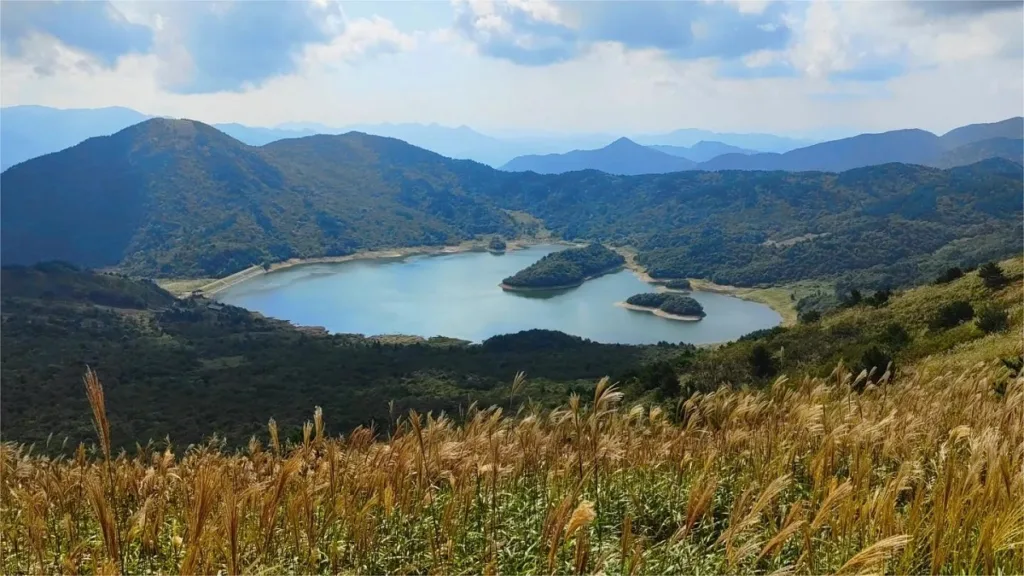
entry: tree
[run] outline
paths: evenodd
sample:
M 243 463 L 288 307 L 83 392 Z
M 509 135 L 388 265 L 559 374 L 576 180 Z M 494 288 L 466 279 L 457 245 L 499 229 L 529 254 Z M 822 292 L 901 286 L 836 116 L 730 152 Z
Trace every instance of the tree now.
M 778 367 L 777 362 L 770 351 L 763 345 L 757 343 L 753 348 L 749 357 L 749 361 L 752 373 L 756 379 L 765 379 L 774 376 L 778 371 Z
M 978 268 L 978 274 L 987 288 L 994 290 L 1001 288 L 1008 283 L 1008 279 L 1005 275 L 1000 267 L 995 262 L 989 262 Z
M 983 332 L 988 333 L 1000 332 L 1006 330 L 1009 324 L 1008 315 L 1006 311 L 997 309 L 992 307 L 988 307 L 981 311 L 976 318 L 976 324 Z

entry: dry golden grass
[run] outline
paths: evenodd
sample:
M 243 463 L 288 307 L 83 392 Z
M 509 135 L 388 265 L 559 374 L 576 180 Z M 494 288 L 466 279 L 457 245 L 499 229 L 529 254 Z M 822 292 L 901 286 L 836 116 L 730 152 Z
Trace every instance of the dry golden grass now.
M 0 568 L 5 573 L 454 573 L 865 573 L 1024 573 L 1024 384 L 993 365 L 979 365 L 967 371 L 928 379 L 910 374 L 860 393 L 851 392 L 856 377 L 840 367 L 828 379 L 782 380 L 763 391 L 720 390 L 682 402 L 676 415 L 655 407 L 619 407 L 620 394 L 606 380 L 598 384 L 593 400 L 573 397 L 563 409 L 505 417 L 498 409 L 469 410 L 461 427 L 445 416 L 410 414 L 383 431 L 359 429 L 344 437 L 327 435 L 325 417 L 317 408 L 300 445 L 283 446 L 271 421 L 266 445 L 254 438 L 244 453 L 225 454 L 213 443 L 181 451 L 138 449 L 135 454 L 109 455 L 102 387 L 92 372 L 85 377 L 99 439 L 99 449 L 80 447 L 73 458 L 50 459 L 9 443 L 1 448 Z

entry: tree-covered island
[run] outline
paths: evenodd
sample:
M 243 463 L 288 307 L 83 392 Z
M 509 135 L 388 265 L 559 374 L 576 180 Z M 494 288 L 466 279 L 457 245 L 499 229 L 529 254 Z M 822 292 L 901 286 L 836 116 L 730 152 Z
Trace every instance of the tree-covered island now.
M 595 243 L 582 248 L 572 248 L 546 255 L 538 261 L 513 275 L 504 279 L 500 287 L 508 290 L 535 290 L 568 288 L 578 286 L 586 280 L 621 268 L 625 263 L 624 256 L 599 244 Z
M 700 303 L 691 297 L 665 292 L 659 293 L 643 293 L 632 296 L 625 301 L 624 305 L 627 309 L 649 312 L 662 317 L 679 320 L 700 320 L 706 315 Z

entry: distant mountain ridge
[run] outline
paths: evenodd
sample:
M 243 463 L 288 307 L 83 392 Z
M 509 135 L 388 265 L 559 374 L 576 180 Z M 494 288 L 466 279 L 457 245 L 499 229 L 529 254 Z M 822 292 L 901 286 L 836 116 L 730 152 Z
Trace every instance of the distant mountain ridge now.
M 758 153 L 758 150 L 748 149 L 735 146 L 716 141 L 704 141 L 702 140 L 691 146 L 649 145 L 650 148 L 672 155 L 686 158 L 696 163 L 703 162 L 724 154 L 736 153 L 745 155 Z
M 841 172 L 867 166 L 880 165 L 894 162 L 947 168 L 971 163 L 992 157 L 1001 157 L 1020 162 L 1012 143 L 1024 136 L 1024 117 L 1015 117 L 1000 122 L 962 126 L 941 136 L 919 129 L 897 130 L 874 134 L 866 134 L 815 144 L 781 153 L 729 152 L 686 166 L 681 163 L 676 170 L 696 170 L 713 171 L 732 170 Z M 606 148 L 592 151 L 576 151 L 569 154 L 516 158 L 502 168 L 514 171 L 533 171 L 541 173 L 561 173 L 587 168 L 614 174 L 641 174 L 647 165 L 639 163 L 624 169 L 627 158 L 619 158 Z M 665 173 L 659 164 L 657 169 L 646 173 Z M 579 158 L 589 158 L 584 166 Z M 987 147 L 978 143 L 992 141 Z M 963 146 L 972 148 L 958 152 Z M 673 148 L 681 156 L 686 153 Z
M 562 154 L 520 156 L 502 166 L 502 170 L 517 172 L 530 171 L 542 174 L 552 174 L 591 169 L 617 175 L 659 174 L 687 170 L 695 166 L 694 162 L 686 158 L 672 155 L 638 144 L 627 138 L 623 137 L 602 148 L 595 150 L 577 150 Z
M 354 131 L 396 138 L 451 158 L 474 160 L 497 167 L 521 155 L 558 153 L 598 147 L 616 137 L 598 134 L 567 135 L 563 134 L 488 136 L 466 126 L 450 127 L 433 124 L 364 124 L 338 128 L 316 123 L 284 123 L 277 127 L 255 127 L 235 123 L 213 124 L 216 128 L 249 145 L 260 146 L 277 140 L 321 134 L 339 134 Z M 40 106 L 13 106 L 0 108 L 0 171 L 28 159 L 65 149 L 91 137 L 109 135 L 147 119 L 157 117 L 125 108 L 77 109 L 59 109 Z M 757 150 L 783 151 L 809 144 L 809 141 L 765 134 L 722 134 L 700 130 L 686 129 L 664 134 L 645 134 L 632 139 L 645 144 L 688 146 L 699 144 L 701 140 L 720 141 L 725 144 L 751 148 L 750 141 L 766 144 Z
M 656 175 L 618 176 L 587 170 L 558 175 L 505 172 L 471 161 L 450 159 L 399 140 L 355 132 L 284 139 L 259 147 L 249 146 L 208 125 L 188 120 L 151 119 L 109 136 L 92 138 L 71 148 L 21 163 L 0 174 L 0 260 L 7 265 L 59 260 L 94 268 L 114 267 L 130 274 L 153 277 L 204 278 L 223 276 L 250 266 L 289 259 L 347 255 L 364 250 L 427 245 L 449 245 L 496 234 L 513 238 L 525 230 L 516 214 L 529 214 L 561 239 L 633 245 L 639 262 L 656 278 L 707 278 L 719 283 L 745 286 L 857 275 L 856 286 L 898 285 L 932 275 L 951 265 L 970 265 L 1020 250 L 1020 164 L 999 157 L 951 170 L 892 163 L 833 174 L 824 172 L 683 171 Z M 625 140 L 627 150 L 661 154 Z

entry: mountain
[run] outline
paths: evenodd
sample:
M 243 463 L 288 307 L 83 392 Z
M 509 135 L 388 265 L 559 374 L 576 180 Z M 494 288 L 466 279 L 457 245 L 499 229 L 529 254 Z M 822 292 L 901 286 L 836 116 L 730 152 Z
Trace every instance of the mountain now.
M 0 170 L 5 170 L 9 167 L 29 159 L 65 149 L 91 137 L 112 134 L 148 118 L 143 114 L 126 108 L 114 107 L 95 109 L 70 109 L 64 110 L 38 106 L 16 106 L 0 108 Z
M 972 164 L 988 158 L 1003 158 L 1024 164 L 1024 139 L 1018 138 L 1014 139 L 1010 138 L 997 137 L 969 143 L 944 152 L 935 163 L 936 166 L 947 168 Z
M 938 138 L 934 134 L 921 130 L 900 130 L 876 134 L 864 134 L 796 149 L 782 154 L 729 154 L 717 157 L 698 166 L 701 170 L 774 170 L 797 171 L 823 171 L 838 172 L 866 166 L 895 162 L 926 165 L 939 156 L 943 149 Z
M 1000 138 L 1019 139 L 1024 138 L 1024 117 L 1015 117 L 998 122 L 967 125 L 952 130 L 941 137 L 942 146 L 949 150 L 972 143 L 993 138 Z
M 664 145 L 689 147 L 697 144 L 702 141 L 714 141 L 741 148 L 762 151 L 780 153 L 814 144 L 813 140 L 786 137 L 769 134 L 747 133 L 721 133 L 697 129 L 680 129 L 664 134 L 653 134 L 641 135 L 634 138 L 636 142 L 648 146 Z
M 526 132 L 506 132 L 497 137 L 486 135 L 466 126 L 450 127 L 433 124 L 360 124 L 338 128 L 319 123 L 293 122 L 273 127 L 254 127 L 235 123 L 213 124 L 216 128 L 249 145 L 260 146 L 277 140 L 320 134 L 339 134 L 353 131 L 396 138 L 452 158 L 470 159 L 496 167 L 507 163 L 515 157 L 532 154 L 563 153 L 578 149 L 591 149 L 609 141 L 611 137 L 603 134 L 542 134 Z M 24 160 L 64 149 L 91 137 L 107 135 L 154 116 L 124 108 L 84 109 L 60 109 L 37 106 L 13 106 L 0 109 L 0 152 L 1 170 Z M 716 140 L 718 136 L 740 145 L 747 141 L 768 142 L 764 150 L 790 149 L 808 142 L 765 135 L 720 134 L 701 130 L 683 130 L 669 134 L 640 136 L 646 142 L 675 145 L 699 144 L 698 140 Z
M 449 244 L 487 234 L 515 236 L 520 228 L 508 213 L 524 212 L 541 220 L 556 237 L 628 244 L 638 249 L 637 260 L 658 278 L 706 278 L 733 285 L 775 284 L 804 279 L 825 279 L 859 285 L 904 285 L 947 265 L 968 265 L 1020 251 L 1020 164 L 997 158 L 950 170 L 890 163 L 843 172 L 680 172 L 622 177 L 589 170 L 553 175 L 499 171 L 471 161 L 449 159 L 398 140 L 356 133 L 279 140 L 261 147 L 248 146 L 207 125 L 187 120 L 153 119 L 106 137 L 92 138 L 75 147 L 16 165 L 0 175 L 0 257 L 6 265 L 58 259 L 93 268 L 116 267 L 131 274 L 176 278 L 221 276 L 267 261 L 348 254 L 370 248 Z M 629 142 L 617 142 L 615 148 L 662 154 Z
M 683 157 L 698 163 L 707 161 L 720 155 L 736 153 L 746 155 L 755 154 L 759 151 L 729 145 L 721 142 L 709 141 L 701 141 L 690 147 L 662 145 L 653 145 L 648 147 L 675 156 Z
M 977 124 L 958 128 L 940 137 L 927 131 L 913 129 L 892 131 L 876 134 L 865 134 L 817 144 L 779 154 L 726 154 L 698 164 L 696 170 L 766 170 L 839 172 L 861 167 L 895 162 L 946 167 L 966 164 L 992 157 L 1002 157 L 1019 160 L 1007 143 L 976 146 L 955 154 L 948 154 L 954 149 L 997 137 L 1019 139 L 1024 131 L 1024 119 L 1019 117 L 989 124 Z
M 358 249 L 396 245 L 452 243 L 483 233 L 515 234 L 510 218 L 500 210 L 467 196 L 463 189 L 445 184 L 443 173 L 423 175 L 394 166 L 382 171 L 374 162 L 379 148 L 400 147 L 409 163 L 426 157 L 443 168 L 450 160 L 394 140 L 353 133 L 343 136 L 319 136 L 277 141 L 262 149 L 248 146 L 209 126 L 194 121 L 151 119 L 106 137 L 91 138 L 73 148 L 16 165 L 2 174 L 2 253 L 5 264 L 57 259 L 91 267 L 120 265 L 152 274 L 221 274 L 249 266 L 254 261 L 320 254 L 344 254 Z M 45 230 L 64 230 L 57 236 Z M 58 201 L 60 209 L 46 205 Z
M 594 150 L 577 150 L 563 154 L 533 155 L 517 157 L 500 168 L 503 170 L 517 172 L 531 171 L 540 174 L 555 174 L 583 170 L 599 170 L 608 174 L 625 175 L 650 174 L 674 172 L 689 169 L 694 166 L 694 162 L 685 158 L 671 155 L 638 144 L 627 138 L 623 137 L 602 148 Z

